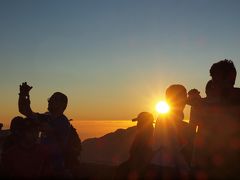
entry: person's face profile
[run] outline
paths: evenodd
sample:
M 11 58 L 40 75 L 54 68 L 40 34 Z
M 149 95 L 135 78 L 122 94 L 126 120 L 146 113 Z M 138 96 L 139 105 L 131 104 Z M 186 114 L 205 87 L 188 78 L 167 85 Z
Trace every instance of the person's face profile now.
M 56 94 L 53 94 L 48 100 L 48 111 L 52 113 L 56 113 L 63 112 L 65 108 L 64 109 L 64 104 L 61 100 L 61 97 Z
M 54 112 L 58 109 L 59 105 L 59 103 L 57 99 L 56 95 L 52 95 L 48 100 L 48 108 L 49 112 Z

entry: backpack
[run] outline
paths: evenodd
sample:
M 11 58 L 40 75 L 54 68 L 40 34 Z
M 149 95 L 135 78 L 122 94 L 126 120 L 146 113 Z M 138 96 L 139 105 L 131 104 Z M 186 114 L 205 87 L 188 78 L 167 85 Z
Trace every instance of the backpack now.
M 81 153 L 82 148 L 81 144 L 81 140 L 78 135 L 76 130 L 70 123 L 68 134 L 67 140 L 64 153 L 65 164 L 66 168 L 70 169 L 74 169 L 79 166 L 79 157 Z
M 81 140 L 79 137 L 77 132 L 75 128 L 70 124 L 69 129 L 67 141 L 66 146 L 66 153 L 69 155 L 77 157 L 80 155 L 82 149 Z
M 71 169 L 79 166 L 79 157 L 81 153 L 82 148 L 81 143 L 81 139 L 80 139 L 76 130 L 69 121 L 67 129 L 67 131 L 64 137 L 64 143 L 63 143 L 61 138 L 59 138 L 59 134 L 55 133 L 51 134 L 55 140 L 60 144 L 59 148 L 61 148 L 61 152 L 63 153 L 64 163 L 66 167 L 66 168 Z M 39 114 L 38 118 L 43 122 L 50 124 L 52 122 L 51 117 L 47 114 Z
M 73 157 L 78 157 L 80 155 L 82 148 L 81 143 L 81 139 L 80 139 L 76 130 L 72 125 L 70 122 L 72 120 L 68 120 L 69 122 L 69 124 L 67 136 L 66 143 L 63 148 L 63 150 L 64 154 L 68 156 L 71 155 Z M 49 124 L 51 122 L 51 118 L 48 113 L 47 115 L 46 113 L 44 114 L 38 114 L 38 118 L 40 121 L 41 122 L 45 122 Z M 57 140 L 58 138 L 56 133 L 56 135 L 55 134 Z

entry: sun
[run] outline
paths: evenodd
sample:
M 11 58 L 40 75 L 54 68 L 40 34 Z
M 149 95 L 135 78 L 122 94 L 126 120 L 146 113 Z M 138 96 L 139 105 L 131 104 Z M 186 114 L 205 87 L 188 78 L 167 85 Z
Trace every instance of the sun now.
M 167 102 L 163 101 L 161 101 L 157 103 L 156 106 L 156 111 L 161 114 L 165 114 L 169 112 L 170 111 L 170 107 Z

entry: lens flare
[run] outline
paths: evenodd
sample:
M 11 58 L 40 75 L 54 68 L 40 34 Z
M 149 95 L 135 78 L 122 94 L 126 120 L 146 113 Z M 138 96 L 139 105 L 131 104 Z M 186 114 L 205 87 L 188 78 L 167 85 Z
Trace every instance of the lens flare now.
M 168 102 L 162 101 L 161 101 L 157 103 L 156 106 L 156 111 L 161 114 L 165 114 L 169 112 L 170 110 L 170 106 L 166 103 Z

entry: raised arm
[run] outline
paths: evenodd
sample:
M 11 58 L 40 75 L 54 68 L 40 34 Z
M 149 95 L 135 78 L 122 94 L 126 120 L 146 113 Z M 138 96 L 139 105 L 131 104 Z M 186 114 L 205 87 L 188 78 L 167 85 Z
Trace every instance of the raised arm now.
M 34 114 L 32 110 L 31 111 L 30 102 L 30 98 L 29 93 L 32 88 L 31 86 L 30 86 L 25 82 L 20 85 L 20 89 L 18 103 L 19 112 L 27 117 L 32 117 Z

